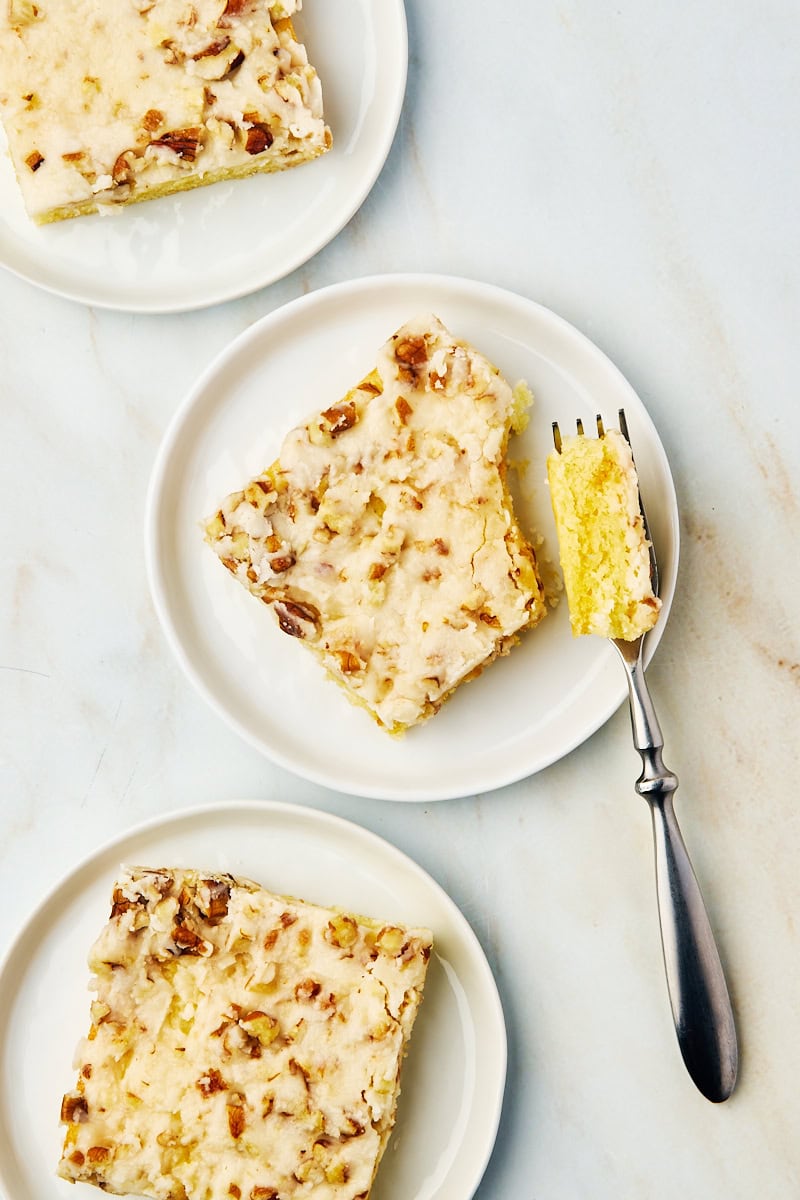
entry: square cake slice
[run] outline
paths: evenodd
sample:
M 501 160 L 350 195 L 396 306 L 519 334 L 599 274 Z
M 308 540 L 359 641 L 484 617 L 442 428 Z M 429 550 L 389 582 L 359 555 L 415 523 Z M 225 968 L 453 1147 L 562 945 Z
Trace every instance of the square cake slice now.
M 229 571 L 276 615 L 281 630 L 310 647 L 333 678 L 386 729 L 396 734 L 432 715 L 454 690 L 512 647 L 520 631 L 539 622 L 546 610 L 534 555 L 517 522 L 506 480 L 506 451 L 510 430 L 524 426 L 530 394 L 523 385 L 513 390 L 481 352 L 452 336 L 438 319 L 427 314 L 404 325 L 379 351 L 376 368 L 344 397 L 289 433 L 277 461 L 260 476 L 227 498 L 205 527 L 207 540 Z
M 575 635 L 591 634 L 631 641 L 654 626 L 662 603 L 652 590 L 649 551 L 640 506 L 638 479 L 629 443 L 620 431 L 608 429 L 602 437 L 574 436 L 561 438 L 561 450 L 548 455 L 547 470 L 572 630 Z
M 91 1182 L 110 1192 L 174 1200 L 359 1200 L 367 1197 L 394 1122 L 402 1061 L 421 998 L 433 938 L 426 929 L 407 929 L 272 894 L 247 880 L 189 870 L 126 868 L 114 886 L 111 917 L 91 951 L 92 987 L 91 1028 L 77 1055 L 78 1085 L 63 1098 L 61 1117 L 67 1128 L 59 1174 L 68 1180 Z
M 0 114 L 28 214 L 40 224 L 160 196 L 220 180 L 279 170 L 318 156 L 331 146 L 331 133 L 324 123 L 320 82 L 290 21 L 301 0 L 54 0 L 7 0 L 0 18 Z

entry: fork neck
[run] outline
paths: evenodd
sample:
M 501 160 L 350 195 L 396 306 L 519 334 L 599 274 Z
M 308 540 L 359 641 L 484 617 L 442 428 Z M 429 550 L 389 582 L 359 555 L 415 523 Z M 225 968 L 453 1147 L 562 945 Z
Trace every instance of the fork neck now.
M 653 704 L 645 680 L 643 661 L 643 647 L 644 635 L 630 642 L 615 638 L 613 642 L 625 667 L 628 688 L 634 745 L 639 752 L 661 750 L 663 746 L 663 737 Z

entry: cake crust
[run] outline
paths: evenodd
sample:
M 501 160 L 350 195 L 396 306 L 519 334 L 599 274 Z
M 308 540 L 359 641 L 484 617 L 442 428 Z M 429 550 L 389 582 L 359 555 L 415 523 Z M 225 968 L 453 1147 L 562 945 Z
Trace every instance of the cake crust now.
M 227 179 L 280 170 L 318 156 L 331 146 L 331 134 L 324 121 L 320 83 L 290 20 L 301 0 L 121 0 L 113 6 L 102 0 L 10 0 L 0 19 L 0 113 L 28 214 L 39 224 L 128 204 Z
M 91 951 L 94 997 L 90 1032 L 77 1054 L 78 1082 L 63 1100 L 61 1116 L 67 1128 L 59 1175 L 92 1183 L 110 1192 L 173 1200 L 353 1200 L 367 1197 L 394 1121 L 402 1059 L 421 998 L 432 941 L 429 930 L 405 928 L 271 894 L 249 880 L 189 870 L 126 868 L 114 886 L 110 919 Z
M 320 658 L 330 675 L 385 728 L 397 734 L 434 713 L 454 689 L 511 647 L 520 631 L 537 623 L 546 612 L 534 554 L 517 524 L 505 478 L 505 453 L 511 428 L 524 422 L 524 399 L 475 348 L 453 337 L 438 319 L 427 314 L 408 322 L 380 349 L 376 368 L 343 398 L 288 434 L 274 466 L 225 500 L 206 526 L 206 538 L 229 571 L 253 594 L 273 609 L 283 632 L 303 642 Z

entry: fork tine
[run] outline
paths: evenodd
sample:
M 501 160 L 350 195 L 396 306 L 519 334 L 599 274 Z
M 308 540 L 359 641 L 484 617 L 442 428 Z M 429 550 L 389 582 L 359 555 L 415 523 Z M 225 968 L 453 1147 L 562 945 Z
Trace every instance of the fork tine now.
M 601 414 L 596 414 L 596 421 L 597 433 L 599 438 L 603 438 L 605 433 L 604 428 L 602 416 Z
M 630 438 L 624 409 L 618 409 L 618 418 L 620 431 L 630 446 Z
M 562 446 L 562 441 L 560 429 L 557 420 L 552 423 L 552 432 L 554 445 L 557 453 L 561 454 Z
M 577 431 L 578 435 L 583 435 L 584 431 L 582 419 L 578 418 L 576 421 Z

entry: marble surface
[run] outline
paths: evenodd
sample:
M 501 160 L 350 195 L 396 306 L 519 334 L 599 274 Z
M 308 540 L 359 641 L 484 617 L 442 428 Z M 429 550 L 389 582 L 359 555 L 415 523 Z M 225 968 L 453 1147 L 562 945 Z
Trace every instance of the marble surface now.
M 800 1076 L 800 829 L 795 791 L 800 653 L 798 644 L 800 409 L 796 402 L 800 183 L 795 154 L 799 112 L 795 6 L 786 0 L 593 5 L 577 0 L 499 6 L 489 22 L 478 0 L 407 1 L 411 54 L 408 92 L 392 154 L 362 210 L 324 251 L 282 282 L 243 300 L 192 314 L 148 317 L 81 307 L 0 272 L 2 376 L 0 618 L 0 952 L 53 881 L 102 840 L 162 811 L 241 797 L 287 800 L 345 815 L 390 839 L 420 862 L 453 896 L 475 928 L 496 974 L 508 1024 L 510 1059 L 506 1100 L 496 1149 L 478 1193 L 480 1200 L 554 1200 L 688 1197 L 779 1200 L 800 1196 L 797 1081 Z M 671 1027 L 658 940 L 648 812 L 632 791 L 638 768 L 624 710 L 558 765 L 500 792 L 433 804 L 392 804 L 339 795 L 287 775 L 238 741 L 193 693 L 167 650 L 153 613 L 143 572 L 142 511 L 151 463 L 176 402 L 218 350 L 260 316 L 310 289 L 353 276 L 403 270 L 444 272 L 496 282 L 553 308 L 592 338 L 622 369 L 644 400 L 667 448 L 679 495 L 683 544 L 677 600 L 649 676 L 666 734 L 667 760 L 682 778 L 677 806 L 729 975 L 741 1039 L 741 1081 L 727 1105 L 711 1106 L 684 1073 Z

